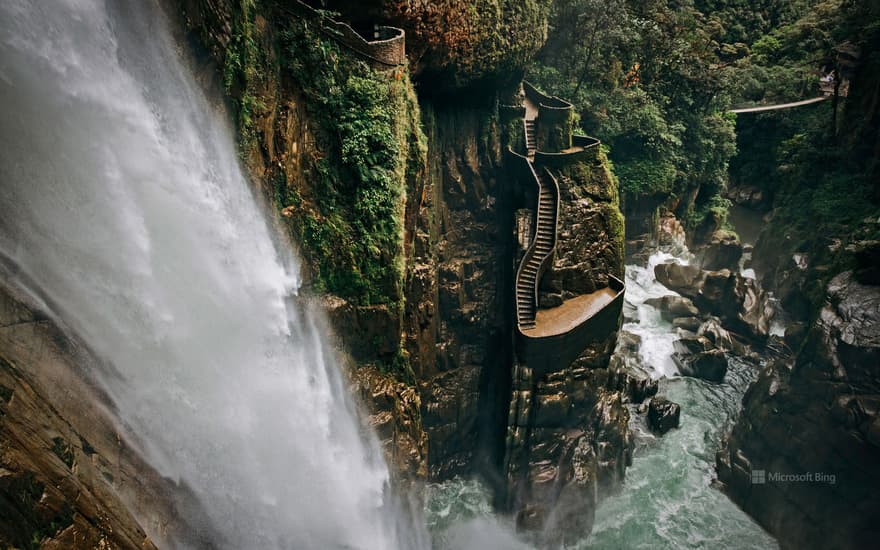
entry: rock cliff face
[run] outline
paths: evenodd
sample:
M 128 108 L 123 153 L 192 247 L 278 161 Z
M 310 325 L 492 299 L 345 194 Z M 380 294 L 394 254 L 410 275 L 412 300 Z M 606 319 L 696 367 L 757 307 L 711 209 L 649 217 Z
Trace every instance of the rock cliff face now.
M 835 276 L 827 286 L 826 302 L 793 363 L 781 361 L 764 371 L 744 397 L 743 414 L 718 457 L 718 473 L 730 496 L 772 533 L 777 534 L 784 548 L 824 547 L 845 548 L 872 547 L 880 533 L 874 519 L 880 506 L 880 474 L 876 468 L 880 455 L 880 387 L 877 380 L 880 361 L 880 287 L 861 284 L 850 271 Z
M 514 83 L 520 78 L 523 68 L 547 39 L 547 17 L 551 6 L 548 0 L 440 0 L 429 1 L 371 0 L 356 3 L 346 0 L 330 0 L 326 5 L 338 11 L 357 27 L 371 31 L 377 20 L 405 29 L 407 33 L 407 50 L 412 61 L 411 69 L 420 81 L 432 83 L 426 93 L 444 92 L 454 94 L 462 88 L 480 85 L 491 90 L 496 88 L 499 82 Z
M 144 530 L 146 526 L 161 545 L 168 534 L 190 541 L 177 511 L 182 508 L 197 513 L 198 505 L 188 500 L 186 488 L 174 487 L 143 462 L 128 436 L 114 426 L 101 403 L 106 403 L 97 390 L 82 379 L 82 372 L 101 367 L 80 344 L 70 338 L 33 302 L 7 288 L 0 289 L 0 470 L 0 543 L 3 547 L 61 549 L 125 548 L 142 549 L 156 548 Z
M 169 10 L 179 14 L 198 53 L 193 63 L 205 86 L 224 96 L 236 118 L 243 164 L 276 214 L 276 224 L 297 242 L 304 260 L 305 293 L 320 296 L 353 364 L 350 378 L 400 480 L 480 474 L 493 482 L 499 506 L 517 514 L 520 525 L 561 541 L 561 526 L 573 534 L 589 531 L 597 499 L 620 484 L 632 450 L 621 389 L 628 381 L 608 367 L 618 323 L 587 347 L 572 364 L 556 364 L 548 374 L 532 376 L 515 355 L 514 273 L 520 253 L 514 229 L 520 198 L 503 151 L 523 144 L 522 126 L 505 119 L 502 106 L 517 103 L 522 67 L 545 39 L 548 2 L 486 1 L 483 10 L 464 2 L 420 3 L 408 11 L 395 2 L 335 3 L 333 7 L 368 38 L 372 23 L 398 25 L 407 32 L 412 71 L 425 92 L 418 98 L 407 66 L 386 66 L 345 45 L 321 26 L 338 24 L 296 2 L 235 2 L 231 0 L 168 0 Z M 198 511 L 178 486 L 174 502 L 163 496 L 171 493 L 99 412 L 100 396 L 72 374 L 85 358 L 75 344 L 15 298 L 3 296 L 0 338 L 0 421 L 4 444 L 0 458 L 0 517 L 17 519 L 0 525 L 0 542 L 17 546 L 43 534 L 53 540 L 48 547 L 152 546 L 138 522 L 158 534 L 175 533 L 178 506 Z M 616 183 L 602 155 L 560 169 L 559 246 L 539 290 L 542 307 L 608 287 L 610 277 L 623 277 L 623 228 Z M 135 509 L 127 509 L 118 494 L 142 494 Z M 511 403 L 526 398 L 523 414 L 510 416 Z M 73 386 L 87 409 L 73 410 Z M 467 25 L 435 25 L 435 21 L 464 21 Z
M 511 276 L 508 259 L 511 255 L 509 190 L 500 165 L 500 137 L 495 110 L 495 97 L 490 97 L 475 105 L 423 104 L 431 160 L 426 187 L 427 201 L 421 205 L 421 216 L 415 220 L 416 249 L 424 254 L 415 258 L 408 290 L 407 343 L 424 401 L 424 423 L 429 436 L 429 461 L 432 477 L 441 478 L 473 472 L 478 460 L 487 467 L 498 445 L 500 416 L 505 409 L 506 387 L 511 356 L 510 340 L 512 316 L 507 290 Z M 428 313 L 429 322 L 425 325 L 421 312 Z
M 513 376 L 520 371 L 514 351 L 516 317 L 512 292 L 517 253 L 514 229 L 518 192 L 502 151 L 522 144 L 522 120 L 510 121 L 498 105 L 517 105 L 521 68 L 545 40 L 547 2 L 488 1 L 478 8 L 458 2 L 404 4 L 380 1 L 356 5 L 338 1 L 327 4 L 368 39 L 375 24 L 400 26 L 406 33 L 411 73 L 420 90 L 418 105 L 403 100 L 390 129 L 409 143 L 393 151 L 403 166 L 403 207 L 398 213 L 402 234 L 401 248 L 379 260 L 403 265 L 400 296 L 385 292 L 387 299 L 366 303 L 355 293 L 326 296 L 330 317 L 359 368 L 352 375 L 391 458 L 405 478 L 427 476 L 433 479 L 479 474 L 495 483 L 500 505 L 518 513 L 521 526 L 552 531 L 562 523 L 588 532 L 597 498 L 621 482 L 630 451 L 627 413 L 618 390 L 623 378 L 606 369 L 616 340 L 613 330 L 585 349 L 574 365 L 557 365 L 552 375 L 524 379 Z M 258 48 L 248 54 L 263 78 L 232 64 L 239 85 L 226 88 L 238 111 L 253 102 L 247 125 L 240 124 L 246 164 L 298 238 L 307 259 L 316 252 L 303 218 L 324 226 L 333 220 L 318 194 L 337 185 L 332 177 L 321 182 L 327 164 L 344 163 L 344 149 L 332 146 L 345 130 L 324 119 L 320 86 L 331 76 L 344 89 L 351 80 L 327 72 L 326 63 L 316 58 L 321 71 L 307 70 L 309 57 L 303 42 L 320 41 L 333 50 L 326 37 L 296 33 L 298 14 L 259 6 L 251 13 L 234 3 L 182 1 L 184 14 L 217 65 L 230 70 L 230 55 L 242 55 L 236 41 L 244 37 Z M 609 276 L 623 276 L 623 225 L 616 184 L 601 154 L 596 160 L 571 165 L 560 172 L 559 249 L 542 283 L 540 301 L 546 306 L 609 286 Z M 510 402 L 523 390 L 535 401 L 520 427 L 525 437 L 514 450 L 508 442 Z M 365 76 L 400 82 L 401 93 L 412 98 L 409 72 L 391 67 Z M 309 262 L 312 278 L 332 284 L 341 277 L 327 277 L 328 262 Z M 358 58 L 340 50 L 338 59 L 357 64 Z M 417 130 L 407 121 L 420 116 Z M 317 285 L 315 291 L 335 290 Z
M 505 463 L 508 486 L 506 490 L 507 506 L 517 513 L 518 524 L 523 528 L 542 532 L 543 539 L 561 542 L 590 532 L 597 502 L 618 487 L 631 460 L 632 444 L 628 425 L 629 413 L 623 403 L 622 389 L 626 381 L 608 366 L 617 339 L 616 325 L 584 349 L 571 365 L 558 364 L 546 375 L 535 374 L 529 364 L 515 358 Z M 609 275 L 623 278 L 623 220 L 618 208 L 616 181 L 601 156 L 591 162 L 579 162 L 560 170 L 559 236 L 555 259 L 541 281 L 539 303 L 544 307 L 556 307 L 571 298 L 609 287 Z

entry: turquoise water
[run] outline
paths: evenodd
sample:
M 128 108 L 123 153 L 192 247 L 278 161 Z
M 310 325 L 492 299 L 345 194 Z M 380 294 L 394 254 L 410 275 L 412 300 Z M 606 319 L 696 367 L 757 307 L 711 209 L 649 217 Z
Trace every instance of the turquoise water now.
M 425 516 L 432 539 L 432 547 L 436 550 L 530 550 L 530 546 L 516 538 L 512 520 L 496 515 L 492 509 L 490 492 L 478 481 L 457 478 L 441 484 L 432 484 L 427 487 Z
M 627 303 L 624 329 L 640 336 L 639 362 L 642 370 L 660 380 L 660 394 L 681 405 L 681 426 L 658 438 L 646 428 L 644 416 L 631 411 L 631 426 L 636 444 L 633 465 L 627 469 L 625 483 L 620 492 L 603 500 L 598 508 L 592 536 L 573 545 L 569 550 L 602 549 L 614 550 L 665 549 L 777 549 L 777 542 L 713 485 L 715 454 L 739 411 L 742 396 L 758 372 L 758 367 L 733 357 L 723 384 L 713 384 L 697 379 L 678 376 L 670 356 L 677 336 L 673 327 L 662 319 L 657 311 L 644 303 L 647 299 L 673 293 L 653 279 L 653 266 L 664 261 L 687 261 L 657 252 L 645 266 L 627 266 Z M 532 548 L 514 538 L 512 521 L 493 514 L 489 492 L 475 480 L 457 480 L 428 487 L 426 515 L 436 550 L 479 549 L 483 550 Z
M 715 452 L 719 448 L 722 434 L 737 412 L 741 396 L 755 375 L 755 367 L 732 359 L 725 383 L 718 385 L 691 378 L 674 378 L 661 381 L 661 392 L 682 406 L 681 427 L 669 432 L 662 437 L 655 437 L 647 431 L 642 416 L 634 417 L 633 427 L 636 433 L 637 447 L 633 465 L 627 470 L 625 486 L 619 494 L 604 500 L 597 512 L 596 521 L 592 535 L 575 549 L 649 549 L 708 548 L 767 549 L 778 548 L 776 541 L 713 485 Z

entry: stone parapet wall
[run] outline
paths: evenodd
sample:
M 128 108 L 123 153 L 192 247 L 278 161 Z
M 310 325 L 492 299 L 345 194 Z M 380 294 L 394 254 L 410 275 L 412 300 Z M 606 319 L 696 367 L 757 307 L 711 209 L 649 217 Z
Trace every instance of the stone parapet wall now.
M 577 360 L 589 345 L 603 340 L 618 330 L 620 323 L 620 315 L 622 311 L 624 292 L 624 284 L 621 280 L 609 275 L 609 287 L 616 291 L 613 301 L 591 317 L 565 333 L 544 337 L 530 337 L 527 333 L 521 332 L 517 335 L 516 345 L 518 357 L 528 365 L 538 376 L 565 368 Z
M 387 26 L 376 26 L 374 32 L 374 40 L 368 40 L 355 30 L 348 24 L 330 19 L 303 2 L 298 0 L 287 5 L 287 11 L 317 23 L 327 35 L 333 38 L 346 47 L 363 57 L 376 69 L 387 69 L 407 64 L 405 49 L 405 32 L 399 28 Z

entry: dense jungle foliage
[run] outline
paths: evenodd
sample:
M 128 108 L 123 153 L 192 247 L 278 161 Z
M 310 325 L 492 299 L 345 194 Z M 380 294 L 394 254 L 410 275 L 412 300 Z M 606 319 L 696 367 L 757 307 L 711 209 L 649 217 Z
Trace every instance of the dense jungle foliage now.
M 692 228 L 709 220 L 709 226 L 723 226 L 729 201 L 725 198 L 729 163 L 738 182 L 767 186 L 769 193 L 801 202 L 795 215 L 832 217 L 838 226 L 877 207 L 864 198 L 877 195 L 871 188 L 875 150 L 853 149 L 855 143 L 871 148 L 856 136 L 876 129 L 876 106 L 869 116 L 845 115 L 857 101 L 870 105 L 860 94 L 877 95 L 870 82 L 876 73 L 878 10 L 875 0 L 758 0 L 637 1 L 619 0 L 559 0 L 554 3 L 548 41 L 528 75 L 544 87 L 572 100 L 580 111 L 583 129 L 608 144 L 626 202 L 648 198 L 676 209 Z M 834 69 L 853 81 L 853 96 L 802 109 L 736 117 L 726 111 L 733 107 L 805 99 L 819 95 L 819 78 Z M 861 75 L 849 74 L 840 64 L 850 51 L 861 52 Z M 838 193 L 844 180 L 849 193 Z M 857 125 L 856 119 L 875 121 Z M 822 177 L 814 178 L 818 164 Z

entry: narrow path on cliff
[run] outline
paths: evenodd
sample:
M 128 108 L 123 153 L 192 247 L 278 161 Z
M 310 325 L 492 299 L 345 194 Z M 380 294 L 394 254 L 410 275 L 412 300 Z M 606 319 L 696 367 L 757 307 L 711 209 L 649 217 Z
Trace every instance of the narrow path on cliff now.
M 814 104 L 827 100 L 831 96 L 822 96 L 801 101 L 782 104 L 742 108 L 729 110 L 728 112 L 732 113 L 741 114 L 761 112 L 780 110 L 794 108 Z

